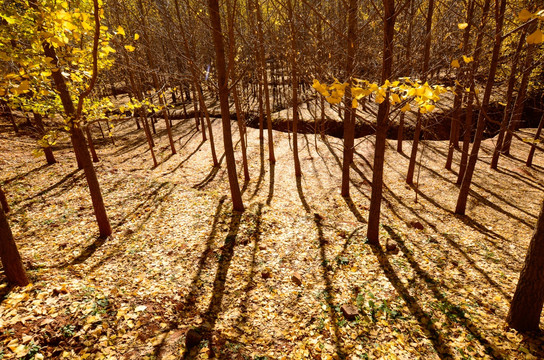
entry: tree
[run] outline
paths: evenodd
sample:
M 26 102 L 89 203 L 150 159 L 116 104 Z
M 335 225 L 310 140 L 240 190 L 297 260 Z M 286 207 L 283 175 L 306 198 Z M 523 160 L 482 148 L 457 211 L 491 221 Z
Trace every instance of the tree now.
M 5 275 L 9 283 L 20 286 L 26 286 L 29 282 L 27 275 L 23 266 L 21 258 L 14 240 L 13 235 L 5 214 L 3 204 L 0 207 L 0 256 Z
M 100 13 L 98 0 L 93 0 L 94 18 L 94 32 L 92 54 L 92 77 L 86 89 L 80 94 L 76 109 L 72 100 L 72 96 L 69 91 L 64 77 L 60 71 L 51 71 L 50 74 L 53 79 L 56 89 L 63 105 L 70 134 L 76 155 L 78 155 L 84 170 L 90 192 L 96 219 L 98 224 L 100 236 L 105 237 L 111 235 L 112 231 L 110 223 L 108 218 L 95 169 L 90 156 L 82 129 L 81 118 L 84 100 L 91 92 L 96 82 L 98 69 L 98 49 L 100 34 Z M 49 62 L 58 69 L 62 67 L 53 44 L 46 39 L 42 43 L 44 53 Z M 36 1 L 32 0 L 29 4 L 38 14 L 43 14 Z M 37 28 L 43 31 L 43 26 L 40 22 Z
M 507 318 L 507 323 L 509 327 L 520 331 L 538 331 L 539 327 L 540 317 L 544 302 L 544 268 L 542 265 L 544 262 L 544 202 L 543 200 L 539 217 L 532 237 L 527 252 L 524 265 L 520 275 Z
M 462 181 L 455 212 L 457 214 L 465 214 L 467 200 L 476 164 L 483 135 L 485 129 L 486 119 L 492 89 L 494 85 L 495 78 L 502 40 L 502 31 L 506 4 L 506 0 L 495 0 L 495 18 L 496 22 L 495 37 L 491 63 L 488 75 L 487 82 L 483 98 L 478 117 L 476 133 L 468 162 Z
M 209 14 L 216 56 L 216 63 L 221 113 L 222 121 L 224 145 L 231 196 L 233 203 L 233 209 L 237 211 L 244 211 L 244 207 L 242 199 L 237 175 L 231 131 L 230 114 L 228 99 L 229 93 L 227 71 L 225 61 L 225 53 L 218 0 L 208 0 Z
M 390 105 L 388 93 L 384 101 L 380 103 L 378 111 L 375 149 L 373 167 L 373 172 L 372 187 L 367 234 L 368 241 L 372 244 L 379 244 L 379 220 L 381 211 L 381 207 L 383 188 L 383 173 L 385 153 L 386 138 Z M 393 43 L 395 23 L 395 0 L 383 0 L 384 10 L 384 24 L 383 55 L 382 73 L 381 78 L 383 84 L 390 78 L 392 69 L 393 59 Z

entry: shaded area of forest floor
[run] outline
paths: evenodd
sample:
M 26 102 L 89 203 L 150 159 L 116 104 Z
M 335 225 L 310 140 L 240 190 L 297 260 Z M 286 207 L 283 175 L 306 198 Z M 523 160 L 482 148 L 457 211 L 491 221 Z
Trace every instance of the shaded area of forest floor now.
M 537 153 L 533 169 L 523 166 L 529 145 L 515 140 L 511 158 L 501 158 L 499 172 L 488 169 L 494 138 L 484 141 L 466 216 L 452 214 L 458 192 L 455 172 L 444 170 L 447 142 L 425 142 L 417 189 L 403 182 L 409 158 L 395 152 L 396 142 L 388 140 L 381 236 L 382 245 L 389 241 L 398 245 L 398 255 L 365 244 L 374 136 L 357 140 L 349 200 L 340 196 L 342 141 L 332 137 L 299 136 L 303 177 L 296 182 L 288 133 L 274 132 L 277 164 L 269 165 L 266 139 L 261 147 L 257 130 L 248 129 L 251 180 L 244 184 L 239 151 L 237 157 L 246 210 L 243 214 L 232 213 L 219 120 L 215 119 L 214 132 L 221 168 L 212 168 L 209 144 L 194 127 L 194 120 L 175 122 L 174 131 L 178 154 L 170 156 L 163 121 L 156 123 L 162 136 L 156 148 L 161 164 L 153 169 L 143 132 L 137 130 L 133 121 L 118 124 L 115 130 L 116 147 L 95 133 L 100 161 L 96 166 L 115 236 L 99 240 L 83 173 L 77 170 L 72 153 L 67 149 L 56 151 L 59 164 L 44 166 L 44 160 L 30 155 L 36 141 L 24 135 L 16 137 L 6 123 L 0 125 L 1 181 L 13 209 L 8 218 L 33 283 L 26 289 L 14 289 L 0 302 L 0 348 L 4 358 L 137 359 L 357 359 L 540 358 L 544 356 L 543 338 L 528 338 L 504 329 L 504 321 L 536 218 L 544 187 L 544 155 Z M 340 308 L 348 303 L 356 307 L 361 316 L 347 321 Z

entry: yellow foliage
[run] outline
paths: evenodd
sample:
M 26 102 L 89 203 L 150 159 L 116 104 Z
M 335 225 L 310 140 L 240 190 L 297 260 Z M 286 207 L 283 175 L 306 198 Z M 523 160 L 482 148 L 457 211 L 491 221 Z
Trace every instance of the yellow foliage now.
M 528 44 L 539 44 L 543 42 L 543 34 L 541 30 L 539 29 L 538 29 L 530 35 L 528 36 L 526 40 Z

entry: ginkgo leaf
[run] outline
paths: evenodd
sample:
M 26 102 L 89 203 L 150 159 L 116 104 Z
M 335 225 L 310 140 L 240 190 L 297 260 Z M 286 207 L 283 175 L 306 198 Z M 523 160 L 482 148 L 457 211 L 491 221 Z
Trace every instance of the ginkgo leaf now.
M 455 59 L 451 62 L 451 66 L 454 68 L 459 68 L 460 66 L 460 64 L 458 60 L 456 59 Z
M 124 46 L 127 51 L 132 52 L 135 50 L 135 47 L 134 47 L 130 45 L 126 45 Z
M 357 99 L 353 99 L 352 102 L 352 108 L 356 108 L 358 107 L 358 103 Z
M 458 26 L 459 29 L 462 30 L 463 30 L 468 27 L 468 23 L 459 23 Z
M 527 9 L 523 9 L 518 15 L 518 19 L 521 21 L 526 21 L 532 18 L 533 14 L 528 11 Z
M 528 44 L 539 44 L 543 42 L 543 34 L 541 30 L 539 29 L 538 29 L 530 35 L 528 36 L 526 40 Z
M 326 98 L 327 102 L 329 102 L 331 104 L 339 104 L 341 102 L 341 98 L 333 97 L 331 96 Z
M 468 57 L 464 55 L 462 56 L 465 63 L 469 63 L 473 61 L 474 61 L 472 56 Z
M 411 110 L 411 107 L 409 103 L 406 103 L 401 109 L 402 112 L 406 112 Z
M 138 40 L 140 36 L 138 33 L 135 33 L 134 36 L 134 40 Z
M 116 31 L 118 35 L 119 34 L 125 36 L 125 32 L 123 28 L 120 26 L 119 26 Z

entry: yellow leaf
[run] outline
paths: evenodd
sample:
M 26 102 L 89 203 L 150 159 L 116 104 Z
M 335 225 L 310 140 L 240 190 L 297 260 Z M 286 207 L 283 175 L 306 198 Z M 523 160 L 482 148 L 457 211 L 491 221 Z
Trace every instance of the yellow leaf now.
M 138 40 L 140 36 L 138 35 L 140 34 L 136 33 L 134 35 L 134 40 Z
M 411 110 L 411 107 L 409 103 L 406 103 L 401 109 L 402 112 L 406 112 Z
M 465 63 L 469 63 L 473 61 L 474 61 L 472 56 L 468 57 L 464 55 L 462 56 Z
M 539 44 L 543 42 L 543 34 L 541 30 L 539 29 L 538 28 L 535 32 L 528 36 L 526 40 L 528 44 Z
M 458 60 L 456 59 L 455 59 L 451 62 L 451 66 L 454 68 L 459 68 L 460 66 L 460 64 Z
M 352 102 L 352 106 L 353 108 L 357 108 L 358 107 L 358 103 L 357 99 L 353 99 Z
M 401 101 L 401 100 L 398 94 L 394 93 L 393 93 L 391 97 L 392 103 L 393 104 L 400 103 Z
M 468 27 L 468 23 L 459 23 L 458 26 L 459 29 L 462 30 L 463 30 Z
M 529 20 L 533 16 L 527 9 L 523 9 L 518 15 L 518 19 L 521 21 L 525 21 Z
M 117 33 L 121 35 L 125 36 L 125 32 L 124 30 L 120 25 L 117 29 Z
M 329 102 L 331 104 L 339 104 L 341 102 L 341 98 L 336 97 L 332 96 L 326 98 L 327 102 Z
M 135 50 L 135 47 L 134 47 L 130 45 L 126 45 L 124 46 L 127 51 L 132 52 Z

